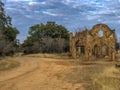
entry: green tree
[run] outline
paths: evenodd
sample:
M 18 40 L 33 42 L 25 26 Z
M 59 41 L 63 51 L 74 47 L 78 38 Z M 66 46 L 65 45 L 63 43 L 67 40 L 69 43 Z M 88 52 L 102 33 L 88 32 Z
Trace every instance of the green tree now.
M 3 4 L 0 0 L 0 27 L 2 27 L 2 28 L 6 26 L 11 25 L 11 17 L 10 17 L 6 15 L 5 14 L 4 7 L 3 9 L 4 5 L 4 2 Z
M 6 39 L 12 42 L 16 41 L 17 34 L 19 34 L 19 31 L 17 29 L 10 26 L 9 26 L 7 27 L 6 27 L 4 31 L 4 35 L 6 36 Z
M 68 32 L 68 31 L 64 26 L 56 24 L 55 22 L 47 22 L 47 24 L 45 25 L 41 23 L 42 24 L 37 24 L 33 26 L 30 27 L 29 34 L 34 36 L 34 35 L 39 38 L 47 37 L 58 38 L 63 38 L 68 39 L 68 35 L 69 37 Z
M 64 52 L 67 47 L 68 47 L 68 42 L 67 44 L 69 36 L 68 31 L 64 26 L 56 24 L 55 22 L 48 22 L 45 24 L 42 23 L 31 26 L 29 30 L 29 37 L 24 41 L 23 46 L 25 52 L 34 53 L 35 52 L 44 52 L 51 53 L 58 52 L 56 53 L 63 52 Z M 28 51 L 28 47 L 31 47 L 33 51 L 28 52 L 30 51 Z
M 16 28 L 12 27 L 11 20 L 12 22 L 12 18 L 11 17 L 6 15 L 4 9 L 4 2 L 3 4 L 0 0 L 0 56 L 8 55 L 14 53 L 16 49 L 18 41 L 16 38 L 17 34 L 19 34 L 19 32 Z

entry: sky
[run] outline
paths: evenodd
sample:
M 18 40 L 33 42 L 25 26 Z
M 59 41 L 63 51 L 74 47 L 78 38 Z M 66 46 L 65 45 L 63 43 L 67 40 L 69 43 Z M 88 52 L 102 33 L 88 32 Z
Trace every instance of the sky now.
M 28 35 L 28 33 L 29 27 L 34 25 L 35 24 L 44 23 L 44 24 L 48 21 L 54 21 L 58 24 L 65 26 L 70 32 L 74 32 L 78 29 L 82 29 L 86 27 L 86 28 L 91 29 L 93 25 L 101 23 L 107 24 L 111 29 L 115 29 L 117 34 L 117 37 L 120 37 L 120 0 L 1 0 L 5 5 L 4 9 L 5 7 L 6 14 L 12 17 L 12 22 L 13 26 L 17 28 L 20 32 L 20 33 L 17 38 L 19 38 L 21 43 L 25 40 Z

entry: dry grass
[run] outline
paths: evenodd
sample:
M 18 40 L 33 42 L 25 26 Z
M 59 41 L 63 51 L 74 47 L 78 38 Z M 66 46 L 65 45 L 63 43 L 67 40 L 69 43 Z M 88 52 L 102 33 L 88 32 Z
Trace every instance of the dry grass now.
M 96 85 L 96 90 L 120 90 L 120 67 L 116 68 L 115 66 L 115 63 L 120 64 L 120 54 L 117 54 L 116 57 L 116 61 L 118 61 L 114 63 L 114 66 L 109 67 L 105 67 L 107 68 L 101 73 L 93 75 L 96 77 L 93 79 L 93 83 L 95 87 Z
M 43 53 L 40 53 L 36 54 L 29 54 L 25 56 L 34 57 L 47 58 L 60 59 L 70 59 L 71 57 L 69 53 L 65 53 L 57 54 L 51 54 Z
M 117 62 L 114 62 L 102 60 L 89 61 L 75 60 L 70 60 L 71 57 L 70 57 L 69 53 L 62 54 L 32 54 L 26 55 L 24 56 L 30 57 L 51 58 L 56 59 L 57 61 L 54 61 L 54 63 L 61 66 L 62 65 L 66 66 L 71 68 L 71 70 L 69 69 L 68 71 L 64 71 L 64 73 L 60 72 L 58 74 L 54 74 L 60 79 L 64 79 L 62 80 L 65 81 L 72 84 L 72 85 L 81 83 L 85 88 L 87 90 L 120 90 L 120 68 L 115 68 L 115 63 L 118 63 L 118 59 Z M 13 60 L 11 59 L 13 58 L 5 58 L 5 60 L 1 60 L 0 63 L 0 70 L 10 69 L 11 68 L 15 67 L 19 65 L 19 63 Z M 65 58 L 65 62 L 64 60 Z
M 13 68 L 19 66 L 20 64 L 18 61 L 14 60 L 12 59 L 14 58 L 8 57 L 5 58 L 1 60 L 0 61 L 0 70 L 5 70 Z
M 86 67 L 78 68 L 78 67 L 73 69 L 71 72 L 67 73 L 66 77 L 64 79 L 68 82 L 73 84 L 82 83 L 86 90 L 98 90 L 93 88 L 95 88 L 95 86 L 93 84 L 93 78 L 95 78 L 93 75 L 97 74 L 95 73 L 99 74 L 100 73 L 102 69 L 100 67 L 92 66 L 93 67 L 89 66 L 84 66 Z
M 74 68 L 70 71 L 68 71 L 63 79 L 64 80 L 70 83 L 74 84 L 78 83 L 82 83 L 86 89 L 87 90 L 120 90 L 120 77 L 117 76 L 120 76 L 120 74 L 119 70 L 114 67 L 115 66 L 115 62 L 113 62 L 105 60 L 97 60 L 90 62 L 92 61 L 82 61 L 76 60 L 76 61 L 64 62 L 65 61 L 61 62 L 56 62 L 56 64 L 68 66 L 74 66 Z M 60 59 L 64 59 L 69 60 L 71 58 L 69 54 L 67 53 L 68 54 L 62 53 L 64 54 L 32 54 L 26 55 L 32 57 L 49 58 Z M 82 68 L 80 67 L 78 66 L 82 66 Z
M 68 82 L 73 84 L 73 85 L 78 83 L 82 83 L 86 90 L 120 90 L 120 68 L 115 68 L 115 63 L 113 62 L 108 62 L 104 61 L 102 62 L 97 62 L 99 63 L 95 62 L 96 63 L 92 62 L 91 63 L 86 62 L 82 63 L 84 62 L 81 62 L 78 64 L 83 66 L 81 67 L 75 67 L 70 71 L 68 72 L 64 78 L 64 80 Z
M 106 69 L 104 72 L 96 76 L 95 80 L 94 78 L 94 82 L 95 86 L 97 84 L 102 87 L 101 88 L 101 89 L 98 90 L 120 90 L 120 68 L 111 67 L 111 68 Z

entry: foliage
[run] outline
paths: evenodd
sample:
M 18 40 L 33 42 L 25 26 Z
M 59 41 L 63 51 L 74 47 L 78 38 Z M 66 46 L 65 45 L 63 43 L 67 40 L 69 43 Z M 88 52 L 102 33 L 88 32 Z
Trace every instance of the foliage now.
M 19 31 L 17 29 L 10 26 L 9 26 L 5 28 L 4 33 L 6 37 L 7 40 L 11 41 L 15 41 L 17 36 L 18 33 L 19 35 Z
M 3 6 L 4 8 L 4 2 L 3 4 L 0 0 L 0 56 L 8 55 L 13 54 L 16 50 L 16 48 L 18 41 L 16 38 L 17 34 L 19 34 L 18 30 L 16 28 L 12 27 L 11 20 L 12 22 L 12 18 L 11 17 L 6 15 Z
M 45 26 L 43 23 L 39 24 L 37 24 L 33 26 L 30 27 L 29 34 L 37 37 L 38 38 L 50 37 L 53 38 L 63 38 L 67 39 L 68 37 L 68 33 L 67 29 L 63 26 L 62 25 L 58 25 L 54 22 L 47 22 L 47 23 Z
M 60 53 L 66 51 L 67 51 L 68 45 L 68 32 L 66 28 L 64 26 L 56 24 L 55 22 L 47 22 L 46 24 L 40 23 L 42 24 L 37 24 L 30 27 L 29 31 L 29 35 L 25 41 L 24 42 L 22 46 L 23 46 L 25 54 L 26 53 L 40 53 L 38 52 L 47 53 L 45 52 L 50 53 Z
M 11 17 L 5 15 L 5 12 L 3 6 L 4 8 L 4 2 L 3 4 L 0 0 L 0 27 L 4 27 L 10 25 L 11 25 Z

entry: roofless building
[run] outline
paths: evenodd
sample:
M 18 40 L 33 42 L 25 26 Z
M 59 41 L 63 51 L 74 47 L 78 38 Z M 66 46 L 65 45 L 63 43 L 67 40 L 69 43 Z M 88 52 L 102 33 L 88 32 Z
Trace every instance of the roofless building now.
M 72 55 L 73 58 L 79 58 L 83 56 L 88 60 L 93 60 L 93 58 L 101 58 L 108 57 L 109 60 L 115 60 L 115 53 L 116 41 L 116 37 L 115 30 L 111 30 L 106 24 L 98 24 L 94 26 L 93 26 L 91 30 L 87 30 L 87 29 L 83 31 L 77 32 L 76 32 L 74 36 L 73 33 L 70 33 L 70 51 Z

